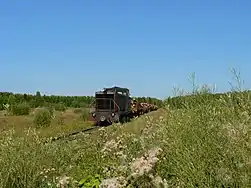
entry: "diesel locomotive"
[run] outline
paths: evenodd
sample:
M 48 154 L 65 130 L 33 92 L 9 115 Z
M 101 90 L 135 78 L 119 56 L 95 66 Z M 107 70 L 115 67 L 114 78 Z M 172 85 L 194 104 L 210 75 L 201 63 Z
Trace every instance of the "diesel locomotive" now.
M 95 100 L 92 106 L 93 110 L 90 115 L 91 115 L 91 119 L 98 125 L 105 124 L 119 123 L 117 122 L 124 123 L 130 121 L 130 119 L 134 117 L 139 116 L 150 111 L 157 110 L 157 106 L 155 105 L 150 104 L 146 103 L 140 103 L 133 99 L 130 95 L 129 89 L 115 86 L 110 88 L 105 88 L 101 91 L 99 91 L 95 92 Z

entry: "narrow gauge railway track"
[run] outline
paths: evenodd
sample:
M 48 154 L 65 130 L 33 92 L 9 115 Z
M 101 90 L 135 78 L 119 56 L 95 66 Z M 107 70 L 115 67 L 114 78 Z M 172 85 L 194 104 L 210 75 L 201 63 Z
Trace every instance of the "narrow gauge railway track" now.
M 73 132 L 59 136 L 58 137 L 46 138 L 45 143 L 51 143 L 55 141 L 64 139 L 69 138 L 73 136 L 75 136 L 82 133 L 88 134 L 92 134 L 91 133 L 96 131 L 97 130 L 102 129 L 100 128 L 105 128 L 110 126 L 113 124 L 105 124 L 102 126 L 97 126 L 96 124 L 92 126 L 85 129 Z M 138 119 L 136 118 L 138 117 L 134 118 L 134 119 Z
M 100 123 L 111 124 L 119 122 L 123 124 L 135 118 L 148 113 L 152 111 L 156 111 L 158 108 L 158 106 L 149 103 L 137 101 L 130 96 L 129 88 L 123 88 L 114 86 L 110 88 L 104 88 L 104 90 L 95 92 L 95 100 L 94 104 L 90 106 L 91 110 L 94 106 L 94 111 L 90 113 L 89 119 L 99 126 L 93 126 L 83 130 L 74 132 L 57 137 L 46 139 L 46 143 L 67 138 L 83 133 L 91 133 L 97 129 L 101 128 Z
M 54 137 L 50 139 L 47 138 L 45 142 L 46 143 L 50 143 L 55 141 L 64 139 L 69 138 L 76 135 L 83 133 L 89 134 L 95 131 L 96 130 L 100 129 L 101 128 L 103 127 L 95 126 L 93 126 L 82 130 L 73 132 L 68 134 L 64 134 L 64 135 L 58 137 Z
M 58 137 L 46 138 L 45 143 L 50 143 L 60 140 L 70 138 L 70 137 L 78 135 L 82 133 L 87 134 L 91 134 L 91 133 L 96 131 L 97 130 L 111 126 L 113 124 L 105 124 L 102 126 L 97 126 L 96 124 L 92 126 L 85 129 L 73 132 L 59 136 Z M 135 117 L 130 120 L 134 120 L 138 118 L 139 116 Z

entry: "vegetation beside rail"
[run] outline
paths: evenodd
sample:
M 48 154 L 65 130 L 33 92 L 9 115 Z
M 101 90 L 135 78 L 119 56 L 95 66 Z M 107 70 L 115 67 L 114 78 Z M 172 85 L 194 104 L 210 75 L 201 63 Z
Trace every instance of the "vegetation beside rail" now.
M 247 92 L 233 93 L 226 94 L 219 98 L 201 91 L 189 96 L 175 98 L 172 100 L 180 100 L 179 105 L 173 105 L 167 100 L 163 108 L 140 117 L 124 125 L 116 124 L 99 130 L 90 134 L 76 135 L 74 140 L 70 141 L 66 140 L 44 144 L 38 135 L 37 129 L 26 129 L 24 137 L 16 136 L 14 130 L 1 131 L 0 140 L 1 149 L 0 162 L 0 187 L 67 187 L 106 187 L 110 186 L 119 187 L 244 187 L 250 187 L 251 167 L 251 113 L 251 104 Z
M 26 130 L 26 137 L 15 137 L 11 131 L 2 132 L 0 141 L 1 145 L 1 158 L 0 162 L 1 180 L 0 187 L 53 187 L 66 184 L 70 187 L 76 187 L 79 183 L 84 187 L 112 185 L 139 187 L 157 187 L 156 184 L 168 185 L 172 187 L 248 187 L 250 182 L 251 170 L 250 148 L 251 144 L 250 136 L 251 124 L 249 112 L 250 107 L 245 98 L 239 98 L 242 103 L 238 104 L 230 98 L 213 103 L 208 103 L 188 109 L 188 108 L 173 110 L 167 107 L 150 113 L 122 126 L 116 124 L 89 135 L 80 135 L 70 142 L 63 141 L 44 144 L 38 139 L 36 130 Z

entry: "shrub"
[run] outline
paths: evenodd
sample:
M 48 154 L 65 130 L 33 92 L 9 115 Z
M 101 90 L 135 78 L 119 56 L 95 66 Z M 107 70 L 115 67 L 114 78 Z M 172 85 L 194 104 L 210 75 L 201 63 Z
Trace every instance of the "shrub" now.
M 90 175 L 84 178 L 80 181 L 78 185 L 80 186 L 78 187 L 94 188 L 99 187 L 102 180 L 101 176 L 98 174 L 94 175 L 96 176 L 92 176 Z
M 24 103 L 19 103 L 21 104 L 15 104 L 11 106 L 11 113 L 14 115 L 29 115 L 30 110 L 30 106 L 28 104 Z
M 52 119 L 52 118 L 51 114 L 49 110 L 45 108 L 38 110 L 35 115 L 34 120 L 33 122 L 35 126 L 39 128 L 40 127 L 46 127 L 50 126 Z
M 79 105 L 79 107 L 84 108 L 89 107 L 87 106 L 89 105 L 84 102 L 80 102 Z
M 77 114 L 81 113 L 82 112 L 84 111 L 80 108 L 75 108 L 73 112 Z
M 80 108 L 80 105 L 78 101 L 76 100 L 74 100 L 71 105 L 73 108 Z
M 0 111 L 7 109 L 4 107 L 5 104 L 0 103 L 1 104 L 3 105 L 0 105 Z
M 54 114 L 54 109 L 53 105 L 50 104 L 45 107 L 50 113 L 52 117 Z
M 57 116 L 57 124 L 60 125 L 64 125 L 65 123 L 64 119 L 65 121 L 65 118 L 64 118 L 62 113 L 59 113 L 61 114 Z
M 59 103 L 54 105 L 55 110 L 58 111 L 65 111 L 67 108 L 65 104 L 61 102 Z
M 89 114 L 88 110 L 84 109 L 82 112 L 81 117 L 84 121 L 87 121 L 89 116 Z

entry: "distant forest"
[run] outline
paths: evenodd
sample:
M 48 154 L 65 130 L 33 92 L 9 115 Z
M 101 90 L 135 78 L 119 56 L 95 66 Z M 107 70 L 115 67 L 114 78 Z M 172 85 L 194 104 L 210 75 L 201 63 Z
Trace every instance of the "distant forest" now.
M 27 103 L 33 108 L 44 106 L 47 106 L 51 104 L 56 104 L 60 103 L 65 105 L 67 107 L 78 108 L 82 108 L 82 107 L 86 108 L 90 107 L 94 100 L 94 96 L 59 96 L 49 95 L 51 96 L 42 95 L 38 90 L 35 95 L 28 94 L 24 94 L 8 92 L 0 92 L 0 110 L 4 110 L 3 104 L 7 104 L 11 105 L 16 104 Z M 163 101 L 156 98 L 146 97 L 135 97 L 136 100 L 140 102 L 145 102 L 153 104 L 160 106 L 162 106 Z

